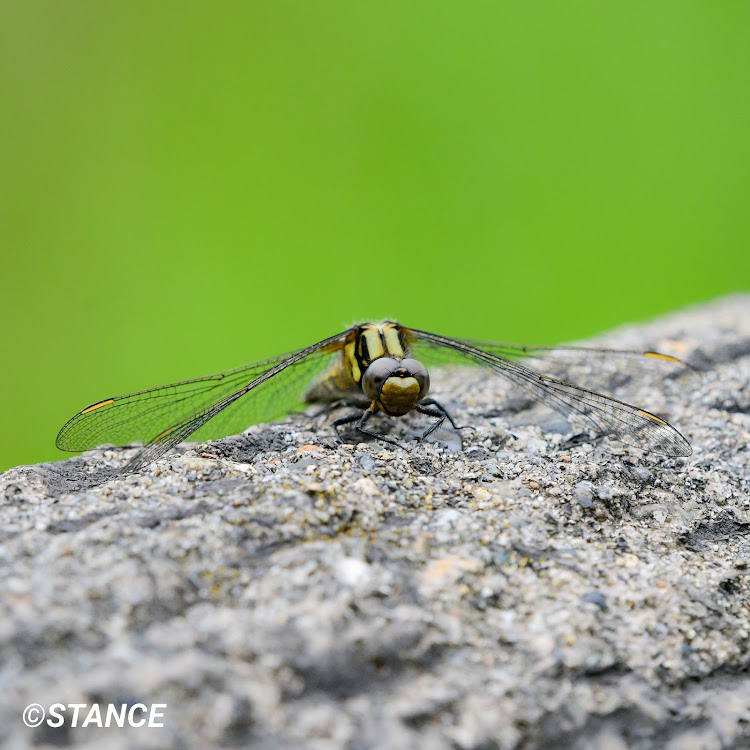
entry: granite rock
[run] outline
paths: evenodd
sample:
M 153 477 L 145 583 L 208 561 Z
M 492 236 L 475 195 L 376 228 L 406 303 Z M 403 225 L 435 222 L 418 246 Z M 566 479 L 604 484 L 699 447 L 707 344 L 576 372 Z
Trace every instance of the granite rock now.
M 695 370 L 664 363 L 599 358 L 538 364 L 663 416 L 684 433 L 695 449 L 690 458 L 666 458 L 590 435 L 514 391 L 512 385 L 471 370 L 451 369 L 432 373 L 433 394 L 474 430 L 438 432 L 432 442 L 410 442 L 407 450 L 372 442 L 338 445 L 327 420 L 302 413 L 221 441 L 183 446 L 134 476 L 116 472 L 135 449 L 102 448 L 60 463 L 13 468 L 0 476 L 0 558 L 0 743 L 6 747 L 187 748 L 223 747 L 476 750 L 529 748 L 624 749 L 747 748 L 750 743 L 750 296 L 735 296 L 600 337 L 597 345 L 666 351 L 693 363 Z M 21 711 L 30 704 L 166 703 L 164 728 L 24 727 Z M 406 440 L 420 424 L 409 417 L 380 425 Z

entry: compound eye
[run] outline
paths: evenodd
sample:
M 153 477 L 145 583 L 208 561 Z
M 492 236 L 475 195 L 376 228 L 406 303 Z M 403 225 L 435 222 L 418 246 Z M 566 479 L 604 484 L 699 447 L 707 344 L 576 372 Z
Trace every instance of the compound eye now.
M 385 382 L 400 366 L 398 361 L 392 358 L 380 358 L 373 361 L 366 369 L 362 379 L 362 387 L 365 394 L 370 400 L 374 401 L 379 398 L 382 387 Z
M 430 389 L 430 380 L 428 372 L 424 365 L 418 360 L 410 358 L 406 358 L 400 363 L 402 368 L 406 369 L 410 376 L 416 379 L 420 387 L 419 400 L 425 398 Z

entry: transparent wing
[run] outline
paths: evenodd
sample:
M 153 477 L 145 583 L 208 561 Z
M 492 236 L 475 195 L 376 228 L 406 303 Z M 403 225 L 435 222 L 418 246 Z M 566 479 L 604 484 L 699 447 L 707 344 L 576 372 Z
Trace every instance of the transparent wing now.
M 660 418 L 635 406 L 556 378 L 538 373 L 515 360 L 504 356 L 501 352 L 514 357 L 530 356 L 530 351 L 549 350 L 553 348 L 533 347 L 526 348 L 500 344 L 483 343 L 483 347 L 477 346 L 474 342 L 454 339 L 414 329 L 402 328 L 412 354 L 427 366 L 446 364 L 471 364 L 485 367 L 506 378 L 521 388 L 529 395 L 565 415 L 580 417 L 598 432 L 611 435 L 624 442 L 646 450 L 674 457 L 691 455 L 692 449 L 689 443 L 676 429 Z M 601 352 L 607 350 L 586 350 L 592 352 Z M 658 353 L 648 353 L 654 357 Z
M 597 368 L 611 371 L 620 367 L 627 367 L 629 374 L 635 373 L 634 366 L 647 366 L 655 361 L 675 366 L 680 366 L 697 371 L 693 365 L 669 354 L 655 351 L 642 351 L 634 349 L 613 349 L 585 346 L 527 346 L 490 341 L 483 341 L 472 339 L 460 339 L 466 344 L 506 359 L 537 360 L 547 368 L 559 365 L 562 368 L 569 369 L 573 366 L 596 362 Z
M 521 360 L 526 366 L 565 381 L 577 383 L 598 391 L 612 387 L 621 388 L 633 381 L 640 382 L 662 377 L 674 377 L 686 369 L 697 370 L 692 365 L 673 356 L 656 351 L 626 350 L 606 348 L 568 346 L 525 346 L 503 343 L 462 339 L 468 344 L 505 359 Z
M 68 421 L 59 432 L 56 442 L 58 448 L 70 451 L 83 451 L 105 443 L 123 445 L 144 441 L 145 446 L 126 468 L 133 470 L 143 467 L 194 433 L 197 439 L 207 439 L 240 432 L 252 424 L 281 417 L 303 403 L 305 390 L 315 374 L 326 368 L 343 346 L 348 331 L 294 352 L 243 366 L 225 372 L 148 389 L 103 400 L 84 409 Z
M 694 366 L 687 362 L 670 355 L 655 351 L 626 350 L 620 349 L 568 346 L 529 346 L 477 340 L 462 339 L 463 343 L 507 359 L 522 359 L 526 358 L 541 359 L 548 361 L 558 361 L 564 364 L 581 360 L 623 358 L 630 361 L 641 361 L 645 362 L 657 360 L 684 366 L 692 370 L 697 370 Z

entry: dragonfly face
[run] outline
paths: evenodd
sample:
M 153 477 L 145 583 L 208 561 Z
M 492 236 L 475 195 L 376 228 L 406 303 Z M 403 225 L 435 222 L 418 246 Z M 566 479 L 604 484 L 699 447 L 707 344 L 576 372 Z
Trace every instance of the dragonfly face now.
M 362 388 L 368 399 L 390 416 L 402 416 L 415 408 L 419 402 L 427 396 L 430 384 L 429 376 L 423 364 L 416 359 L 406 358 L 399 361 L 390 357 L 383 357 L 373 361 L 365 371 L 362 380 Z
M 654 352 L 615 352 L 611 350 L 564 347 L 524 347 L 452 338 L 388 322 L 377 324 L 363 323 L 302 349 L 220 373 L 101 400 L 83 409 L 65 424 L 58 435 L 57 444 L 62 450 L 83 451 L 107 443 L 123 446 L 138 441 L 145 445 L 126 467 L 129 472 L 141 469 L 187 438 L 203 440 L 240 432 L 252 424 L 281 417 L 307 403 L 343 401 L 364 410 L 335 421 L 334 428 L 354 421 L 359 432 L 399 446 L 397 442 L 366 427 L 368 419 L 379 410 L 390 416 L 402 416 L 413 410 L 436 419 L 421 438 L 436 430 L 446 419 L 456 428 L 455 422 L 440 404 L 428 397 L 430 378 L 426 367 L 458 363 L 483 368 L 488 374 L 501 376 L 526 393 L 565 415 L 579 420 L 601 434 L 608 434 L 645 450 L 672 456 L 688 456 L 693 452 L 687 440 L 661 417 L 616 399 L 533 370 L 518 360 L 554 351 L 605 358 L 614 354 L 679 362 L 675 358 Z

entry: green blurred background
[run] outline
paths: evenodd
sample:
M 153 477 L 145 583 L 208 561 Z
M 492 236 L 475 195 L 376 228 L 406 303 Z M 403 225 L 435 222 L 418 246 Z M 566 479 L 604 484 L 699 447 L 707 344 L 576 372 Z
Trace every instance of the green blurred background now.
M 538 343 L 576 339 L 750 285 L 750 2 L 414 2 L 39 2 L 0 2 L 0 235 L 2 258 L 0 408 L 0 467 L 66 457 L 53 446 L 58 428 L 79 408 L 110 395 L 223 369 L 314 342 L 357 320 L 392 316 L 410 325 L 459 336 Z

